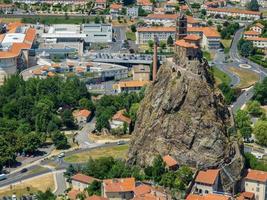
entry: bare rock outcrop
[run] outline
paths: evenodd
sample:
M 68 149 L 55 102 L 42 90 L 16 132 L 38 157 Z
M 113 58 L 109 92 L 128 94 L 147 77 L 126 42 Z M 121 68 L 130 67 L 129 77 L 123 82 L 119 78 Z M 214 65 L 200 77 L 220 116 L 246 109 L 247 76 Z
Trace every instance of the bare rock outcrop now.
M 158 73 L 157 78 L 147 89 L 145 97 L 142 102 L 139 110 L 135 127 L 128 155 L 128 162 L 131 164 L 137 164 L 141 166 L 151 165 L 155 156 L 159 154 L 163 156 L 169 154 L 175 158 L 179 164 L 192 166 L 198 169 L 222 167 L 226 165 L 230 172 L 222 172 L 225 190 L 228 190 L 233 180 L 239 180 L 243 166 L 243 158 L 239 151 L 239 146 L 236 141 L 230 139 L 227 135 L 227 129 L 231 125 L 229 110 L 224 104 L 222 95 L 215 93 L 212 78 L 208 72 L 206 63 L 198 61 L 192 61 L 185 66 L 178 66 L 171 62 L 162 65 Z M 233 176 L 231 181 L 228 176 Z

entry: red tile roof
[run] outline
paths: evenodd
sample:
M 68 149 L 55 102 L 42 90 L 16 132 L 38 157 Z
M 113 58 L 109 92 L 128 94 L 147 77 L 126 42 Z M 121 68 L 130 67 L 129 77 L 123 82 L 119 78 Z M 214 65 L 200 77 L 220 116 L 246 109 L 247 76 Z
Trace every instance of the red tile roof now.
M 243 192 L 239 195 L 245 198 L 246 199 L 247 199 L 251 200 L 255 198 L 255 194 L 252 192 Z
M 110 9 L 117 10 L 118 10 L 122 9 L 122 5 L 117 3 L 113 3 L 110 5 Z
M 137 81 L 133 80 L 131 81 L 121 81 L 117 84 L 113 84 L 116 86 L 118 86 L 122 88 L 131 88 L 138 87 L 142 87 L 148 84 L 150 81 Z
M 216 29 L 215 27 L 188 27 L 187 29 L 188 33 L 192 32 L 191 33 L 199 32 L 203 33 L 206 37 L 216 37 L 220 38 L 220 34 L 219 33 Z
M 148 185 L 143 184 L 143 185 L 138 186 L 136 187 L 134 192 L 136 196 L 143 195 L 151 192 L 152 191 L 152 187 Z
M 197 49 L 198 47 L 194 44 L 189 43 L 182 39 L 183 40 L 177 40 L 175 43 L 175 45 L 186 48 L 193 48 Z
M 76 110 L 73 112 L 73 116 L 76 117 L 87 117 L 87 118 L 91 115 L 91 111 L 90 111 L 86 109 L 81 109 L 83 110 Z
M 158 19 L 169 19 L 176 20 L 178 18 L 179 14 L 150 14 L 145 18 Z
M 127 192 L 134 191 L 135 189 L 135 178 L 123 178 L 121 179 L 109 179 L 103 180 L 103 185 L 105 193 L 106 192 L 111 192 L 109 193 L 116 192 Z
M 197 41 L 201 39 L 201 37 L 197 35 L 193 34 L 189 34 L 191 35 L 186 35 L 188 36 L 184 37 L 184 40 L 195 41 Z
M 112 120 L 115 120 L 124 122 L 128 124 L 132 123 L 131 122 L 131 119 L 130 118 L 125 116 L 124 114 L 125 110 L 121 110 L 117 112 L 112 118 Z
M 78 173 L 78 174 L 75 175 L 71 177 L 71 179 L 76 181 L 79 182 L 87 184 L 91 183 L 95 180 L 98 180 L 93 177 Z
M 246 31 L 245 30 L 244 35 L 256 35 L 256 36 L 260 35 L 260 33 L 255 31 Z
M 146 27 L 138 28 L 137 31 L 140 32 L 175 32 L 176 30 L 176 28 L 174 27 L 158 27 L 154 26 L 156 27 Z
M 69 191 L 68 194 L 67 194 L 70 199 L 71 200 L 76 200 L 76 196 L 80 193 L 80 191 L 73 189 Z
M 137 5 L 146 6 L 152 6 L 153 4 L 149 1 L 151 0 L 137 0 Z
M 257 23 L 254 25 L 252 26 L 257 26 L 262 29 L 264 28 L 264 24 L 263 26 L 261 23 Z
M 202 195 L 193 194 L 191 194 L 187 196 L 186 200 L 228 200 L 232 199 L 228 196 L 221 195 L 215 194 L 209 194 L 201 196 Z
M 248 172 L 247 177 L 246 175 L 245 180 L 250 180 L 262 182 L 267 182 L 267 172 L 257 170 L 253 170 L 249 169 Z
M 91 196 L 85 199 L 86 200 L 108 200 L 108 198 L 103 197 L 94 195 L 92 196 Z
M 163 161 L 165 162 L 168 167 L 171 167 L 179 165 L 178 164 L 176 160 L 169 155 L 167 155 L 163 157 Z
M 267 41 L 267 38 L 259 37 L 249 37 L 244 39 L 247 39 L 245 40 L 254 41 Z
M 210 170 L 203 171 L 199 171 L 199 172 L 195 180 L 195 182 L 200 183 L 211 185 L 215 184 L 216 178 L 218 177 L 219 173 L 219 169 L 208 169 Z

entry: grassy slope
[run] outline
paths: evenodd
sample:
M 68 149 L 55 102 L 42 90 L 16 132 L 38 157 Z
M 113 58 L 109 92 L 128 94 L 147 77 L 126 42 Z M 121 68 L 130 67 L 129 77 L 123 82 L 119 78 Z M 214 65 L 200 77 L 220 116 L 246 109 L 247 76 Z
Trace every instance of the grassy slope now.
M 214 68 L 213 66 L 211 71 L 215 79 L 216 85 L 218 85 L 222 83 L 226 83 L 228 85 L 231 83 L 231 79 L 227 74 L 215 67 Z

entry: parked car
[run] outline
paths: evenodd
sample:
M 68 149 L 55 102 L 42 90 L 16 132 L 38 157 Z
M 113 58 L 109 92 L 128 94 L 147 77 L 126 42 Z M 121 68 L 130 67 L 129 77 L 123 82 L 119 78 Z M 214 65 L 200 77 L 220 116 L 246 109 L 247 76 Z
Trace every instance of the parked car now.
M 7 175 L 5 174 L 0 174 L 0 181 L 3 180 L 7 179 Z
M 20 173 L 24 173 L 28 171 L 28 169 L 26 168 L 22 168 L 24 169 L 21 169 Z
M 63 158 L 65 155 L 65 153 L 63 152 L 59 154 L 58 157 L 59 158 Z

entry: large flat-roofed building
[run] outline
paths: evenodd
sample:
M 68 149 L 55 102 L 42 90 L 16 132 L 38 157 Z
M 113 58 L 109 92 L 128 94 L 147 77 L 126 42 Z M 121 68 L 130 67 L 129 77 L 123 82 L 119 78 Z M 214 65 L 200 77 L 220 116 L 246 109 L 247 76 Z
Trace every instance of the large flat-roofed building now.
M 214 15 L 212 16 L 229 17 L 240 17 L 238 18 L 246 20 L 248 19 L 252 20 L 256 20 L 260 19 L 262 15 L 261 12 L 245 10 L 230 8 L 207 8 L 207 15 L 211 16 Z
M 86 0 L 13 0 L 14 4 L 15 2 L 22 3 L 31 4 L 40 3 L 44 3 L 53 4 L 57 3 L 64 4 L 85 4 L 86 2 Z
M 42 40 L 43 38 L 42 48 L 55 49 L 63 48 L 61 49 L 69 48 L 73 48 L 77 49 L 78 53 L 81 55 L 83 51 L 83 42 L 86 37 L 86 34 L 82 33 L 81 34 L 81 29 L 80 25 L 57 24 L 50 27 L 47 33 L 43 33 L 41 36 Z
M 167 40 L 170 35 L 173 39 L 175 38 L 175 34 L 176 28 L 174 27 L 143 27 L 145 28 L 141 28 L 137 29 L 136 36 L 136 43 L 139 44 L 147 44 L 148 41 L 153 40 L 154 40 L 155 35 L 159 41 L 167 41 Z
M 82 33 L 86 35 L 85 40 L 85 42 L 92 43 L 108 43 L 112 42 L 112 25 L 106 24 L 85 24 L 83 25 L 82 26 Z
M 3 84 L 4 78 L 15 73 L 16 73 L 17 69 L 20 68 L 27 68 L 28 66 L 29 59 L 28 52 L 31 48 L 35 40 L 36 35 L 36 31 L 34 28 L 28 27 L 25 26 L 19 23 L 12 23 L 14 24 L 9 24 L 7 28 L 7 33 L 0 35 L 0 85 Z

